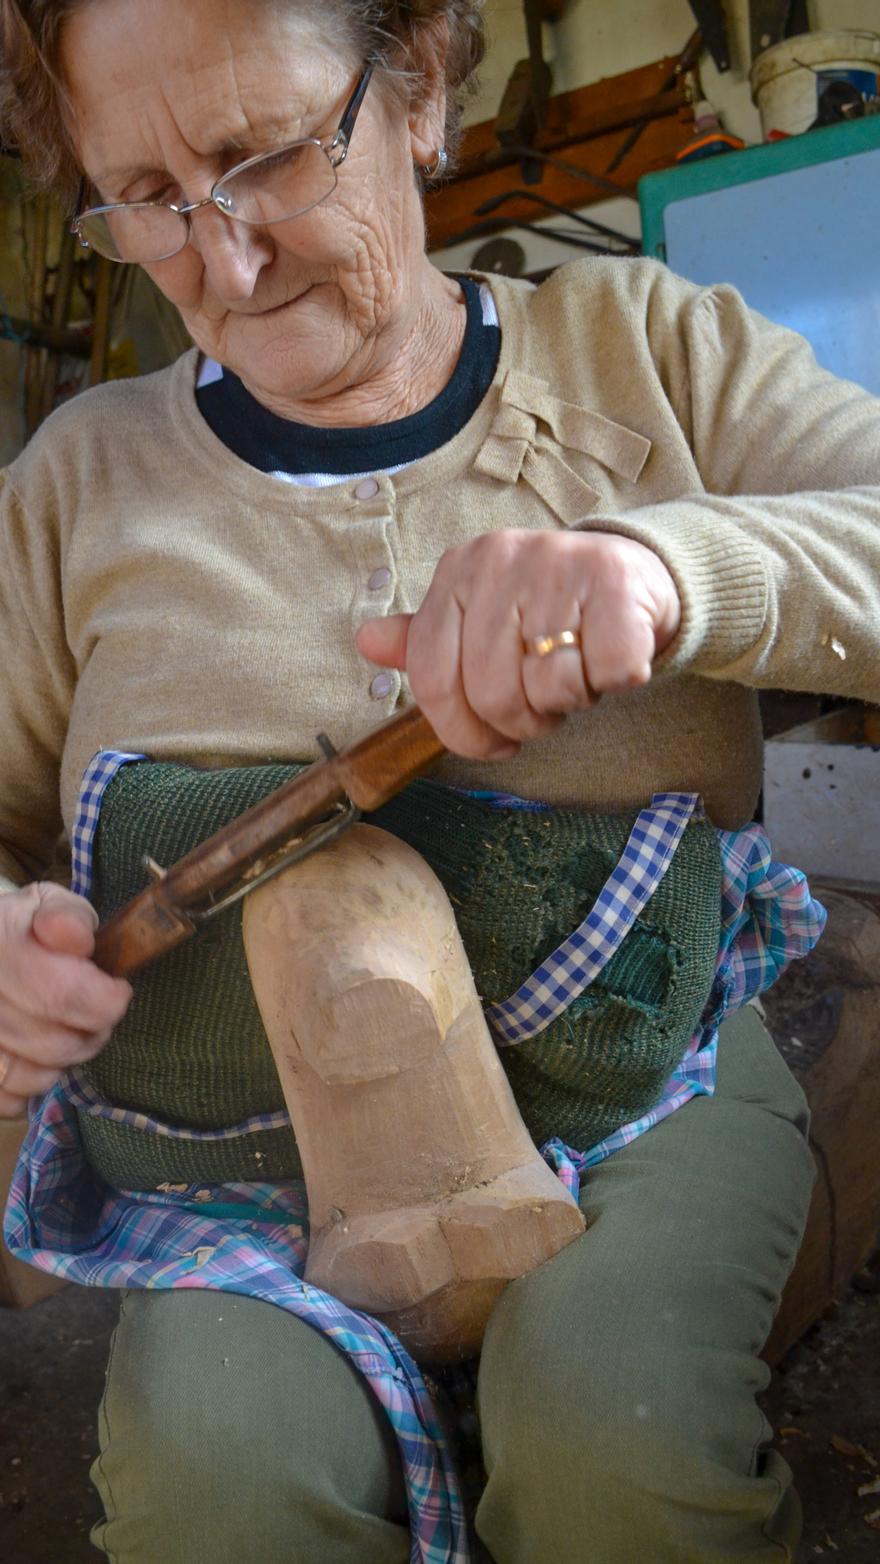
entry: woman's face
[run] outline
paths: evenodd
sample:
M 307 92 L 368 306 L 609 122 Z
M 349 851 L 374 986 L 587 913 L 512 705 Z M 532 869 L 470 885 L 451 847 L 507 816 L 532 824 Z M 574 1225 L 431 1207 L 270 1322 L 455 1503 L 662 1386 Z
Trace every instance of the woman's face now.
M 259 229 L 231 222 L 212 205 L 193 215 L 190 242 L 178 255 L 145 268 L 178 309 L 196 345 L 237 373 L 260 399 L 282 412 L 367 383 L 391 363 L 418 319 L 426 277 L 423 224 L 412 164 L 431 162 L 442 137 L 442 96 L 414 108 L 375 77 L 368 88 L 334 192 L 320 206 L 295 219 Z M 301 16 L 285 5 L 240 0 L 91 0 L 72 14 L 63 37 L 62 63 L 71 98 L 74 136 L 83 167 L 104 201 L 163 199 L 180 203 L 204 199 L 222 173 L 245 159 L 303 137 L 332 137 L 363 63 L 327 41 L 312 11 Z

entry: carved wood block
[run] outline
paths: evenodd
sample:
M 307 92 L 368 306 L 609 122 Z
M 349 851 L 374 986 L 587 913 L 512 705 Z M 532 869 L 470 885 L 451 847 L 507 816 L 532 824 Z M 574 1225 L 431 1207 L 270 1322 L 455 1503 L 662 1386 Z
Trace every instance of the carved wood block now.
M 584 1231 L 579 1208 L 540 1157 L 523 1124 L 485 1021 L 449 901 L 434 873 L 412 848 L 375 827 L 360 825 L 249 897 L 242 925 L 254 989 L 294 1126 L 306 1176 L 311 1232 L 306 1278 L 342 1300 L 387 1320 L 417 1357 L 440 1362 L 477 1353 L 490 1310 L 507 1281 L 534 1268 Z

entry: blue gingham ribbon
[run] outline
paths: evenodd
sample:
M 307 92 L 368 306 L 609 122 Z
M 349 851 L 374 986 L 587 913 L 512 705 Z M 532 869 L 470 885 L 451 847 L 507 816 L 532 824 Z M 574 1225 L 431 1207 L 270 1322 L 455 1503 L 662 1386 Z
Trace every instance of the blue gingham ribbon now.
M 92 758 L 83 775 L 71 839 L 71 888 L 75 894 L 88 897 L 92 883 L 94 840 L 100 816 L 100 810 L 104 792 L 122 766 L 130 762 L 147 759 L 143 754 L 100 749 Z
M 230 1141 L 266 1131 L 289 1128 L 292 1122 L 286 1109 L 278 1109 L 254 1115 L 243 1121 L 217 1129 L 195 1129 L 188 1126 L 164 1122 L 153 1115 L 132 1109 L 118 1107 L 108 1102 L 93 1086 L 79 1067 L 68 1069 L 66 1078 L 69 1101 L 81 1112 L 170 1140 L 203 1143 Z
M 699 807 L 699 795 L 690 793 L 654 793 L 650 807 L 638 815 L 622 855 L 599 894 L 588 916 L 508 999 L 488 1008 L 485 1015 L 499 1046 L 513 1045 L 540 1033 L 582 994 L 618 949 L 622 941 L 664 877 L 689 822 Z

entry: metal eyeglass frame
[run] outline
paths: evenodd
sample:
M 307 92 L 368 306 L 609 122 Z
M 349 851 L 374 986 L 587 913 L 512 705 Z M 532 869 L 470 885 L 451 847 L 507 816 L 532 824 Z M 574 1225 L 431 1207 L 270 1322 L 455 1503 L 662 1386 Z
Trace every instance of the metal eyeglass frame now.
M 312 205 L 290 215 L 269 220 L 240 218 L 226 210 L 216 191 L 231 179 L 267 159 L 278 156 L 298 145 L 316 145 L 326 155 L 334 171 L 346 160 L 352 134 L 374 67 L 370 62 L 364 68 L 345 107 L 337 130 L 329 140 L 312 137 L 299 138 L 273 151 L 257 154 L 228 170 L 214 185 L 209 196 L 200 201 L 181 205 L 163 201 L 117 202 L 90 207 L 78 213 L 71 222 L 70 229 L 84 249 L 94 248 L 79 230 L 85 218 L 133 207 L 153 207 L 166 209 L 185 219 L 187 232 L 179 248 L 157 259 L 168 259 L 182 251 L 189 241 L 191 214 L 212 204 L 228 219 L 253 226 L 269 226 L 273 223 L 292 220 L 310 210 L 328 197 L 324 196 Z M 85 194 L 86 179 L 82 176 L 76 203 L 78 208 Z M 121 257 L 106 257 L 120 264 L 131 264 Z

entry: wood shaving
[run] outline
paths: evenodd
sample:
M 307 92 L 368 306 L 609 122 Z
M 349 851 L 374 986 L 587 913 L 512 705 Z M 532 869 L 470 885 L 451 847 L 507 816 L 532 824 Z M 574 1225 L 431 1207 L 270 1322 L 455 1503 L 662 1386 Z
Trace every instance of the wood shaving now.
M 851 1459 L 860 1460 L 875 1470 L 878 1466 L 878 1462 L 871 1452 L 859 1444 L 855 1444 L 849 1440 L 839 1435 L 832 1435 L 830 1441 L 833 1448 L 839 1453 Z
M 855 1458 L 859 1452 L 857 1446 L 847 1439 L 838 1435 L 832 1435 L 830 1442 L 832 1446 L 838 1453 L 851 1458 Z
M 193 1251 L 185 1253 L 180 1257 L 183 1259 L 195 1259 L 198 1268 L 202 1267 L 205 1263 L 215 1255 L 216 1251 L 215 1246 L 200 1246 Z

